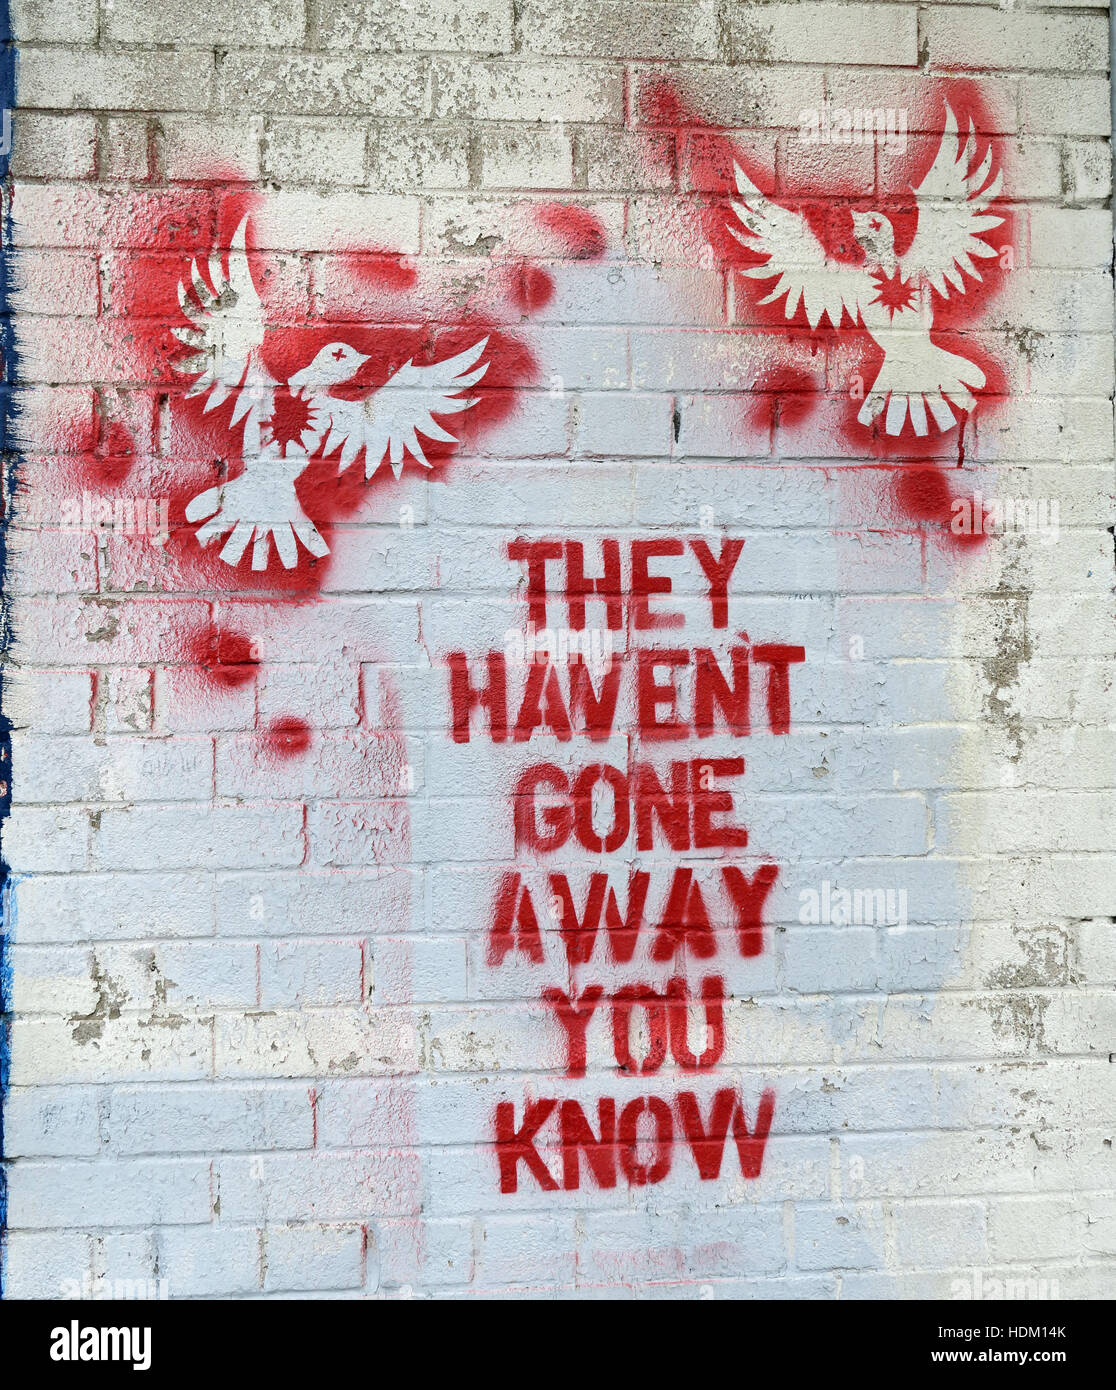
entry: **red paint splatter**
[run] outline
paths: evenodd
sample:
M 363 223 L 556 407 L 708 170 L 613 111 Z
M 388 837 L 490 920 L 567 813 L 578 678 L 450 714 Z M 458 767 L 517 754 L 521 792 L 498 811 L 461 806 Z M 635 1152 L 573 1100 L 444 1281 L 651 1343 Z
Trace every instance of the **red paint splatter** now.
M 280 758 L 293 757 L 305 752 L 310 747 L 311 733 L 309 724 L 304 720 L 296 716 L 283 716 L 271 722 L 264 737 L 264 745 L 268 752 Z
M 809 373 L 791 366 L 778 366 L 762 374 L 757 383 L 757 390 L 752 399 L 750 419 L 759 429 L 770 427 L 777 417 L 781 423 L 791 425 L 798 424 L 807 419 L 817 407 L 824 383 Z
M 121 421 L 112 421 L 105 433 L 103 448 L 106 455 L 132 455 L 135 451 L 135 442 L 129 429 Z
M 85 461 L 85 472 L 84 481 L 86 485 L 106 493 L 121 487 L 127 480 L 132 470 L 133 457 L 124 453 L 119 455 L 90 455 Z
M 537 211 L 538 220 L 557 236 L 562 245 L 563 253 L 573 259 L 597 259 L 603 255 L 607 242 L 605 229 L 600 219 L 590 210 L 574 205 L 559 203 L 542 204 Z
M 932 466 L 907 467 L 898 472 L 896 484 L 897 494 L 904 508 L 916 519 L 934 521 L 947 521 L 949 516 L 950 488 L 945 475 L 939 468 Z
M 913 307 L 917 288 L 914 282 L 903 279 L 901 272 L 897 270 L 890 277 L 880 269 L 871 273 L 877 285 L 877 296 L 872 302 L 881 304 L 889 313 L 890 318 L 894 319 L 895 314 Z
M 365 251 L 355 251 L 344 254 L 343 258 L 349 270 L 359 279 L 370 285 L 393 291 L 401 292 L 413 288 L 418 281 L 418 272 L 415 266 L 398 255 L 369 253 Z
M 553 298 L 555 290 L 555 283 L 552 275 L 543 267 L 526 261 L 517 270 L 513 278 L 510 290 L 511 297 L 520 309 L 526 312 L 535 312 L 549 304 Z
M 232 689 L 251 681 L 260 658 L 250 637 L 236 630 L 223 630 L 212 624 L 209 629 L 197 633 L 188 644 L 189 659 L 216 684 Z
M 958 531 L 952 526 L 957 513 L 954 503 L 964 495 L 953 491 L 948 473 L 934 463 L 901 465 L 896 471 L 894 485 L 895 497 L 901 508 L 913 519 L 931 524 L 942 531 L 942 538 L 952 545 L 961 548 L 982 545 L 986 537 L 982 530 Z
M 83 485 L 102 491 L 110 491 L 122 485 L 131 473 L 137 457 L 136 441 L 129 427 L 122 420 L 104 420 L 96 401 L 81 467 Z

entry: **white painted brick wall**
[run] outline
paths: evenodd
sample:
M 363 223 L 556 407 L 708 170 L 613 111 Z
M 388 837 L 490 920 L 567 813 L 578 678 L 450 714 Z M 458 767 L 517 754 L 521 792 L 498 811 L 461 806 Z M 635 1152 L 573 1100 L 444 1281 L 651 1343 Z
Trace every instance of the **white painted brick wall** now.
M 86 1279 L 166 1279 L 172 1297 L 574 1295 L 627 1289 L 676 1297 L 950 1298 L 1007 1278 L 1083 1299 L 1116 1293 L 1113 1118 L 1116 1113 L 1116 757 L 1112 697 L 1112 237 L 1107 23 L 1104 6 L 654 0 L 321 2 L 310 0 L 17 0 L 18 86 L 10 191 L 16 247 L 19 492 L 7 542 L 14 642 L 3 693 L 13 731 L 13 812 L 4 825 L 12 1057 L 3 1124 L 9 1198 L 4 1293 L 54 1298 Z M 514 343 L 531 366 L 497 381 L 509 408 L 434 472 L 378 481 L 333 530 L 325 576 L 298 593 L 201 581 L 146 538 L 64 528 L 53 508 L 120 475 L 144 497 L 162 498 L 236 444 L 188 425 L 173 370 L 174 283 L 245 211 L 275 338 L 370 322 L 431 331 L 461 321 Z M 960 553 L 893 495 L 899 453 L 857 435 L 847 397 L 861 340 L 770 326 L 699 214 L 724 142 L 792 195 L 867 204 L 937 142 L 941 95 L 959 69 L 991 113 L 1014 223 L 1011 268 L 962 332 L 999 365 L 1005 393 L 931 450 L 951 488 L 1059 504 L 1058 538 L 1018 533 Z M 718 899 L 716 961 L 602 963 L 576 986 L 724 975 L 725 1055 L 711 1072 L 618 1076 L 605 1004 L 586 1026 L 586 1076 L 566 1076 L 566 1038 L 541 991 L 572 984 L 552 931 L 545 964 L 486 956 L 496 880 L 517 861 L 509 794 L 529 764 L 623 763 L 745 756 L 737 816 L 749 825 L 749 865 L 778 862 L 759 956 L 744 958 Z M 693 555 L 669 563 L 681 631 L 615 633 L 618 648 L 716 645 L 738 632 L 806 647 L 790 678 L 791 732 L 772 736 L 755 676 L 751 735 L 642 746 L 630 688 L 610 740 L 452 741 L 447 653 L 500 651 L 526 625 L 524 574 L 505 549 L 516 538 L 580 540 L 596 575 L 599 540 L 744 537 L 721 632 Z M 546 1192 L 520 1164 L 516 1192 L 501 1192 L 492 1138 L 496 1103 L 551 1096 L 578 1101 L 595 1127 L 598 1098 L 697 1093 L 703 1113 L 728 1085 L 753 1119 L 765 1086 L 776 1102 L 760 1175 L 701 1180 L 679 1133 L 669 1177 L 647 1188 L 595 1184 Z M 802 145 L 800 113 L 823 105 L 909 111 L 910 149 Z M 802 895 L 827 883 L 907 895 L 902 923 L 805 922 Z M 542 870 L 627 872 L 629 852 L 596 859 L 571 845 Z M 261 750 L 269 728 L 298 719 L 308 742 L 280 757 Z M 699 848 L 684 858 L 713 898 L 722 855 Z M 683 96 L 689 118 L 652 117 L 664 80 Z M 646 855 L 659 898 L 675 860 Z M 560 1173 L 552 1129 L 537 1151 Z

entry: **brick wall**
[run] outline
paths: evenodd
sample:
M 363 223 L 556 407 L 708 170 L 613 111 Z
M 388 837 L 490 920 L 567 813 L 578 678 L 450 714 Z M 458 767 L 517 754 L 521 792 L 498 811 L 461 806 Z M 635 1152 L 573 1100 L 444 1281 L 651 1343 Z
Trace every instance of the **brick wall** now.
M 613 1295 L 776 1298 L 1111 1296 L 1114 1289 L 1113 1045 L 1112 304 L 1107 10 L 1087 5 L 824 3 L 285 0 L 17 0 L 11 18 L 18 54 L 6 241 L 14 295 L 4 712 L 12 727 L 5 963 L 11 1047 L 4 1112 L 7 1295 L 51 1298 L 117 1280 L 163 1281 L 171 1296 Z M 346 399 L 359 401 L 411 359 L 425 371 L 483 341 L 487 372 L 436 419 L 453 435 L 374 471 L 298 454 L 306 412 L 289 378 L 337 342 L 365 357 Z M 1000 169 L 980 252 L 938 294 L 926 287 L 934 257 L 953 267 L 942 194 L 911 193 L 948 139 L 949 112 L 976 127 L 957 216 Z M 259 295 L 273 452 L 253 455 L 236 397 L 189 396 L 191 351 L 226 353 Z M 940 402 L 938 346 L 977 366 L 940 421 L 859 416 L 886 352 L 913 398 Z M 269 482 L 241 559 L 201 542 L 195 496 L 253 472 Z M 769 253 L 822 296 L 848 283 L 854 314 L 889 317 L 875 346 L 850 317 L 761 303 L 775 282 L 747 274 Z M 577 704 L 570 640 L 612 652 L 616 707 Z M 771 220 L 763 254 L 729 207 L 738 162 Z M 318 529 L 279 552 L 292 470 L 299 504 Z M 866 285 L 879 209 L 895 237 Z M 608 579 L 578 613 L 577 570 Z M 551 667 L 525 661 L 532 625 Z

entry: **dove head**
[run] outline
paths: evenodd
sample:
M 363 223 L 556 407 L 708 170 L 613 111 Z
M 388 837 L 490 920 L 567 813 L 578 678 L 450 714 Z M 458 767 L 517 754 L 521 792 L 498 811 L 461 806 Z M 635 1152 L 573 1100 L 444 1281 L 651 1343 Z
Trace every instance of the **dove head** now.
M 864 251 L 868 266 L 891 267 L 895 262 L 894 227 L 887 215 L 874 210 L 852 212 L 855 240 Z
M 318 390 L 343 383 L 352 378 L 369 357 L 344 342 L 332 342 L 321 349 L 307 366 L 293 374 L 289 379 L 289 387 L 307 390 Z

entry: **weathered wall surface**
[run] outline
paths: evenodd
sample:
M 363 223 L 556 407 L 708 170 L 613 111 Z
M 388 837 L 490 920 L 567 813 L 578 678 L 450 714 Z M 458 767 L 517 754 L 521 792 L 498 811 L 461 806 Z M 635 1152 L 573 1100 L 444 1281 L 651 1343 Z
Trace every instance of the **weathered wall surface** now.
M 8 204 L 15 318 L 8 540 L 13 811 L 3 827 L 10 1060 L 4 1109 L 7 1295 L 55 1298 L 130 1279 L 172 1295 L 856 1297 L 1111 1296 L 1116 1289 L 1112 659 L 1112 309 L 1107 11 L 1082 5 L 629 3 L 24 0 L 13 7 L 19 57 Z

